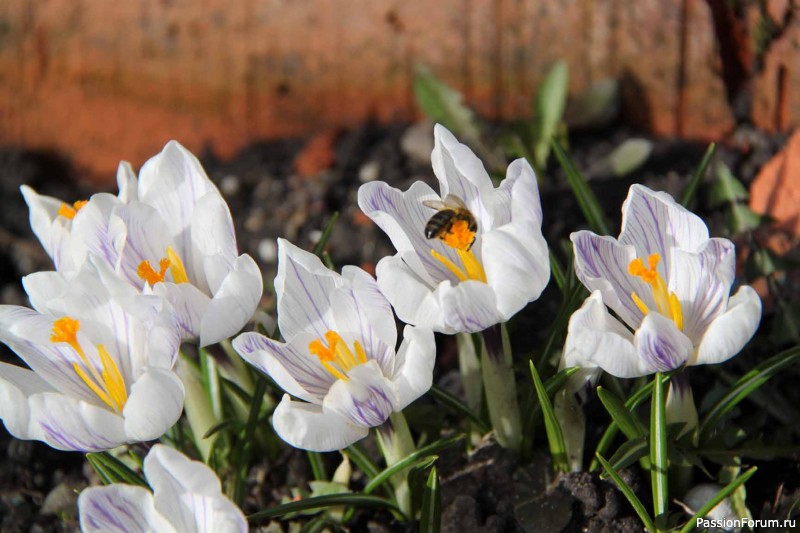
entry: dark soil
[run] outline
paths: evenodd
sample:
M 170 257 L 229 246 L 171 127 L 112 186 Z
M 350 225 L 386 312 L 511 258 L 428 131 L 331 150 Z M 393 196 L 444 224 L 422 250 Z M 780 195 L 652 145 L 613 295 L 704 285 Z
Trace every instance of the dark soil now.
M 335 265 L 357 264 L 371 271 L 378 259 L 393 252 L 387 238 L 359 212 L 356 202 L 357 187 L 365 180 L 382 179 L 403 190 L 420 178 L 435 186 L 429 158 L 432 134 L 421 127 L 367 125 L 338 135 L 333 166 L 305 177 L 294 172 L 293 160 L 305 144 L 302 140 L 254 144 L 229 163 L 204 156 L 206 169 L 229 202 L 237 228 L 240 251 L 250 253 L 262 267 L 265 279 L 265 309 L 273 306 L 272 280 L 276 270 L 276 237 L 285 237 L 309 249 L 334 211 L 341 215 L 327 248 Z M 530 462 L 521 462 L 491 442 L 482 442 L 468 454 L 458 446 L 443 454 L 438 466 L 441 477 L 443 532 L 642 531 L 636 515 L 614 485 L 592 473 L 580 473 L 552 479 L 543 430 L 538 432 L 537 451 Z M 87 483 L 87 470 L 80 454 L 57 452 L 42 444 L 16 441 L 0 428 L 0 530 L 5 531 L 65 531 L 75 529 L 75 490 Z M 22 305 L 27 302 L 18 279 L 29 272 L 53 268 L 28 227 L 28 213 L 18 189 L 25 182 L 40 191 L 72 202 L 94 192 L 80 183 L 67 162 L 52 154 L 32 153 L 9 149 L 0 152 L 0 186 L 4 208 L 0 213 L 0 303 Z M 618 127 L 610 131 L 580 134 L 571 138 L 571 150 L 580 170 L 585 173 L 610 219 L 619 224 L 620 208 L 629 186 L 636 181 L 678 195 L 705 152 L 705 144 L 658 139 L 646 164 L 628 178 L 611 177 L 602 161 L 614 147 L 633 134 Z M 780 516 L 795 500 L 800 480 L 798 457 L 759 461 L 760 471 L 748 484 L 748 504 L 755 516 Z M 273 505 L 310 477 L 303 453 L 288 450 L 277 457 L 264 460 L 253 469 L 246 514 Z M 540 183 L 547 240 L 562 258 L 561 245 L 572 231 L 585 227 L 585 222 L 560 170 L 553 160 Z M 561 302 L 558 290 L 552 282 L 540 300 L 528 306 L 511 324 L 512 343 L 519 358 L 521 373 L 530 353 L 541 346 Z M 783 141 L 743 127 L 719 147 L 718 155 L 746 185 Z M 763 342 L 753 343 L 747 351 L 720 369 L 693 369 L 691 376 L 698 406 L 706 392 L 720 379 L 720 372 L 740 376 L 756 362 L 776 352 L 778 347 L 762 333 Z M 348 524 L 353 531 L 402 531 L 408 528 L 393 522 L 388 514 L 359 511 Z M 453 339 L 437 336 L 439 351 L 435 379 L 446 387 L 458 366 Z M 591 449 L 609 420 L 598 401 L 588 401 L 587 451 Z M 771 390 L 786 394 L 784 400 L 798 406 L 797 369 L 792 369 L 771 381 Z M 705 190 L 701 189 L 697 210 L 709 224 L 713 236 L 726 234 L 721 209 L 707 209 Z M 635 465 L 624 473 L 646 502 L 649 498 L 649 481 Z M 786 428 L 772 419 L 772 429 L 758 433 L 765 442 L 798 428 Z M 431 400 L 423 399 L 408 414 L 413 429 L 415 412 L 433 413 Z M 740 407 L 743 416 L 768 417 L 756 405 L 747 402 Z M 766 308 L 762 332 L 769 332 L 775 310 Z M 44 500 L 63 496 L 64 502 L 41 511 Z M 16 357 L 3 347 L 2 360 L 16 361 Z M 422 149 L 409 149 L 413 138 Z M 354 489 L 361 482 L 354 476 Z

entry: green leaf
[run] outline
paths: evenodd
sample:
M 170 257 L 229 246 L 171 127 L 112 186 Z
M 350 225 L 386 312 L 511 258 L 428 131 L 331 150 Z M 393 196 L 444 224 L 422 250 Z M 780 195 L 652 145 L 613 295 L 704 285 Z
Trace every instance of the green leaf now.
M 232 500 L 240 507 L 244 497 L 244 491 L 245 483 L 250 464 L 249 460 L 253 444 L 253 439 L 267 386 L 267 380 L 264 376 L 259 374 L 257 378 L 251 404 L 247 422 L 245 429 L 238 444 L 235 456 L 239 459 L 233 464 L 237 465 L 232 497 Z
M 658 372 L 654 375 L 651 405 L 650 446 L 651 481 L 654 507 L 654 515 L 657 520 L 665 517 L 668 505 L 668 468 L 667 427 L 665 411 L 666 399 L 663 374 Z
M 532 361 L 530 361 L 530 370 L 543 415 L 548 442 L 554 466 L 557 471 L 567 472 L 569 468 L 567 457 L 566 447 L 560 424 L 554 412 L 552 403 L 536 368 Z
M 553 139 L 552 143 L 553 149 L 560 164 L 564 170 L 567 180 L 590 227 L 594 232 L 600 235 L 610 235 L 610 230 L 601 206 L 597 198 L 583 177 L 577 170 L 570 156 L 566 153 L 557 140 Z
M 441 519 L 441 498 L 439 481 L 436 467 L 434 465 L 431 469 L 423 494 L 420 522 L 420 533 L 437 533 L 440 531 Z
M 746 482 L 757 471 L 757 467 L 752 467 L 724 487 L 711 499 L 699 509 L 693 515 L 685 524 L 679 533 L 689 533 L 696 527 L 698 519 L 706 516 L 712 509 Z
M 221 421 L 210 428 L 205 433 L 202 437 L 204 440 L 209 438 L 218 432 L 230 428 L 235 428 L 237 421 L 235 418 L 231 417 Z
M 629 466 L 642 458 L 646 457 L 649 452 L 649 439 L 643 435 L 637 438 L 629 440 L 621 445 L 615 453 L 609 460 L 609 462 L 615 470 L 620 470 Z
M 536 140 L 534 148 L 534 157 L 537 169 L 544 169 L 549 155 L 551 142 L 555 135 L 562 120 L 567 100 L 569 76 L 567 62 L 558 60 L 548 72 L 541 84 L 535 101 L 536 131 Z
M 434 398 L 435 400 L 455 413 L 463 416 L 470 420 L 478 431 L 483 434 L 488 433 L 490 429 L 488 425 L 462 402 L 459 399 L 437 385 L 433 385 L 429 391 L 430 396 Z
M 348 493 L 344 494 L 334 494 L 308 498 L 283 504 L 251 514 L 247 518 L 251 524 L 262 520 L 281 517 L 287 514 L 314 509 L 323 509 L 336 506 L 348 506 L 378 508 L 390 510 L 407 522 L 407 518 L 393 502 L 376 496 Z
M 150 489 L 145 480 L 130 468 L 108 452 L 91 452 L 86 454 L 87 460 L 106 486 L 107 485 L 118 483 L 140 486 Z
M 748 192 L 744 186 L 732 173 L 727 165 L 719 160 L 716 166 L 716 179 L 711 188 L 709 195 L 709 203 L 713 207 L 731 203 L 737 203 L 748 199 Z
M 554 350 L 562 344 L 568 325 L 569 320 L 573 313 L 579 306 L 585 297 L 586 290 L 581 283 L 575 283 L 564 295 L 560 306 L 552 325 L 549 328 L 549 334 L 544 347 L 536 362 L 539 367 L 547 363 Z
M 424 114 L 431 120 L 442 124 L 457 136 L 469 140 L 478 140 L 480 136 L 480 131 L 473 112 L 462 101 L 462 95 L 437 78 L 428 68 L 418 64 L 413 84 L 417 103 Z
M 690 208 L 693 202 L 700 184 L 704 178 L 708 167 L 713 157 L 716 150 L 716 143 L 710 143 L 699 165 L 693 174 L 689 182 L 683 192 L 680 199 L 680 204 L 685 207 Z
M 364 489 L 363 493 L 368 495 L 372 493 L 389 480 L 394 475 L 411 466 L 415 463 L 427 457 L 438 453 L 462 440 L 466 437 L 463 433 L 458 435 L 436 441 L 407 455 L 406 457 L 374 476 Z
M 601 127 L 609 124 L 619 112 L 620 104 L 619 81 L 610 77 L 591 84 L 587 90 L 579 94 L 575 98 L 568 101 L 564 119 L 569 129 L 578 128 Z
M 339 217 L 339 212 L 335 211 L 328 220 L 318 241 L 313 248 L 313 254 L 321 258 L 322 258 L 327 244 L 330 239 L 333 229 Z
M 552 276 L 558 287 L 563 293 L 565 286 L 567 275 L 564 269 L 561 265 L 558 259 L 551 248 L 549 251 L 549 258 L 551 269 Z
M 618 177 L 623 177 L 633 172 L 643 165 L 647 160 L 652 152 L 653 144 L 649 140 L 640 138 L 633 138 L 625 141 L 618 146 L 608 155 L 607 160 L 610 169 L 613 174 Z
M 326 481 L 328 478 L 325 467 L 322 455 L 319 452 L 307 451 L 307 455 L 311 468 L 314 480 L 321 481 Z
M 619 427 L 628 439 L 635 439 L 646 434 L 644 426 L 624 404 L 616 394 L 602 387 L 598 387 L 597 392 L 598 396 L 613 420 Z
M 765 383 L 772 377 L 800 360 L 800 345 L 784 351 L 761 363 L 739 379 L 709 410 L 703 417 L 699 425 L 699 430 L 702 442 L 709 436 L 709 432 L 713 429 L 722 417 L 740 402 Z
M 619 475 L 614 468 L 598 453 L 595 457 L 606 472 L 613 480 L 619 489 L 625 496 L 638 515 L 647 530 L 651 532 L 658 531 L 652 519 L 649 515 L 646 509 L 631 488 Z
M 373 461 L 369 457 L 360 444 L 356 443 L 343 450 L 342 450 L 357 467 L 366 475 L 368 479 L 374 479 L 380 472 L 380 471 Z
M 728 212 L 728 226 L 732 234 L 736 235 L 753 230 L 759 227 L 762 221 L 762 216 L 751 210 L 747 205 L 737 203 L 731 205 Z

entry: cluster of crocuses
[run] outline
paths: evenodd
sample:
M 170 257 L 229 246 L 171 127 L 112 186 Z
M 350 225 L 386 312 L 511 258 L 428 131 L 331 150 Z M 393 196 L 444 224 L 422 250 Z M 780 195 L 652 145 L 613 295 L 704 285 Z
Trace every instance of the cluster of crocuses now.
M 22 279 L 33 308 L 0 306 L 0 337 L 31 369 L 0 363 L 0 417 L 16 438 L 41 440 L 61 450 L 97 451 L 159 438 L 181 417 L 185 390 L 174 369 L 182 341 L 210 345 L 237 334 L 252 318 L 262 294 L 262 276 L 251 256 L 238 254 L 230 210 L 194 156 L 174 141 L 142 167 L 138 179 L 128 164 L 119 165 L 119 195 L 99 194 L 71 204 L 23 188 L 33 230 L 53 260 L 57 271 L 35 273 Z M 540 295 L 550 277 L 548 250 L 541 231 L 542 215 L 536 176 L 526 160 L 515 160 L 497 188 L 477 157 L 442 126 L 436 126 L 432 162 L 440 192 L 419 181 L 404 193 L 381 182 L 366 183 L 358 193 L 359 206 L 390 238 L 398 253 L 377 263 L 377 279 L 355 266 L 345 266 L 340 274 L 327 268 L 317 257 L 281 239 L 275 289 L 282 342 L 250 331 L 233 339 L 233 347 L 247 361 L 271 377 L 286 393 L 273 415 L 274 430 L 290 445 L 314 451 L 339 450 L 366 436 L 431 388 L 436 349 L 433 332 L 448 334 L 484 332 L 503 323 Z M 573 234 L 577 276 L 592 293 L 570 321 L 563 364 L 584 367 L 589 380 L 601 369 L 622 378 L 691 365 L 721 362 L 737 353 L 753 334 L 760 320 L 760 301 L 751 288 L 743 287 L 729 299 L 734 276 L 734 246 L 726 239 L 709 239 L 705 224 L 667 195 L 634 185 L 623 207 L 623 230 L 618 240 L 583 231 Z M 82 527 L 88 531 L 141 529 L 239 531 L 247 529 L 242 513 L 223 496 L 212 471 L 163 446 L 154 446 L 143 465 L 152 490 L 119 485 L 85 490 L 80 497 Z M 442 205 L 435 236 L 426 233 L 435 205 Z M 406 324 L 398 343 L 395 315 Z

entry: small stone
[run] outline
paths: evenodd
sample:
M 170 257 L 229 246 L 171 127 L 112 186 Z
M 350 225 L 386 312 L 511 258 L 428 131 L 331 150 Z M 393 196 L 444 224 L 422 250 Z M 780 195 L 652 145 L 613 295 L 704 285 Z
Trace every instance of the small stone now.
M 379 177 L 381 168 L 379 161 L 371 161 L 366 163 L 360 168 L 358 177 L 360 182 L 365 183 L 376 180 Z
M 404 133 L 400 141 L 400 145 L 403 152 L 413 163 L 421 165 L 430 164 L 431 154 L 434 146 L 433 129 L 433 123 L 429 121 L 423 121 L 409 127 Z
M 41 510 L 42 514 L 74 514 L 77 507 L 78 492 L 78 488 L 72 484 L 64 482 L 59 484 L 48 493 L 43 503 Z
M 220 183 L 220 188 L 222 193 L 226 196 L 235 196 L 239 192 L 240 188 L 240 180 L 238 176 L 230 174 L 223 177 Z
M 257 246 L 257 253 L 262 262 L 269 264 L 273 264 L 277 259 L 278 249 L 276 240 L 272 239 L 262 239 Z
M 309 233 L 309 239 L 311 243 L 315 244 L 319 242 L 322 236 L 322 231 L 320 230 L 314 230 Z

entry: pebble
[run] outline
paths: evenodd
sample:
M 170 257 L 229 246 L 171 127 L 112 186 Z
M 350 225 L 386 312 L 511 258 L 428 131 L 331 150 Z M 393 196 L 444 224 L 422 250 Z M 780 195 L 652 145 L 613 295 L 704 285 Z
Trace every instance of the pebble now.
M 360 182 L 365 183 L 376 180 L 379 177 L 381 168 L 379 161 L 370 161 L 361 166 L 358 177 Z
M 429 121 L 423 121 L 410 126 L 404 133 L 400 141 L 400 145 L 403 152 L 413 163 L 421 165 L 430 164 L 431 153 L 434 147 L 433 130 L 433 123 Z
M 223 177 L 220 182 L 220 188 L 222 193 L 226 196 L 235 196 L 239 192 L 241 184 L 238 176 L 230 174 Z
M 261 239 L 257 246 L 257 252 L 261 261 L 268 264 L 272 264 L 276 262 L 278 253 L 277 241 L 274 239 Z

